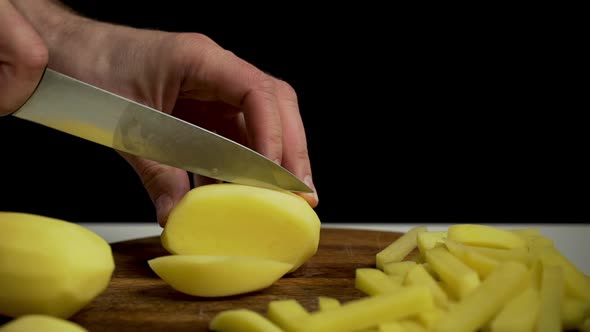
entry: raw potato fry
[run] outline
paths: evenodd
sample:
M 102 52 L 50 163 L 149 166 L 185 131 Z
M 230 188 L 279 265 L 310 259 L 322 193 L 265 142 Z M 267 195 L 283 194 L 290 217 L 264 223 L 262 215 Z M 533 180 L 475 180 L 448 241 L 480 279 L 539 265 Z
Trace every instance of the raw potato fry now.
M 319 296 L 318 299 L 318 309 L 321 311 L 329 310 L 331 309 L 340 307 L 341 305 L 340 301 L 334 298 L 323 296 Z
M 416 319 L 424 326 L 431 331 L 440 318 L 442 318 L 446 313 L 446 311 L 436 307 L 431 310 L 425 311 L 419 313 Z
M 425 286 L 429 288 L 433 295 L 434 300 L 437 305 L 443 308 L 447 308 L 449 304 L 449 300 L 447 294 L 424 268 L 422 265 L 418 265 L 408 272 L 405 281 L 405 285 L 412 286 Z
M 498 261 L 497 261 L 482 254 L 468 246 L 462 244 L 448 239 L 445 242 L 446 247 L 450 252 L 464 263 L 470 267 L 477 272 L 478 276 L 483 280 L 499 265 Z
M 500 262 L 505 261 L 517 261 L 529 266 L 535 261 L 535 256 L 529 253 L 526 248 L 504 249 L 488 248 L 484 247 L 472 246 L 465 246 L 480 253 L 488 257 Z
M 383 270 L 386 274 L 393 276 L 394 275 L 398 275 L 405 279 L 406 273 L 417 265 L 417 263 L 413 261 L 404 261 L 400 262 L 391 262 L 384 265 Z
M 533 331 L 538 316 L 540 300 L 539 292 L 534 286 L 530 285 L 527 289 L 510 300 L 502 309 L 491 322 L 489 332 L 508 332 Z
M 442 244 L 447 237 L 447 231 L 425 231 L 427 232 L 422 232 L 417 235 L 417 244 L 420 252 L 423 254 L 428 250 L 434 248 L 437 244 L 441 243 Z
M 426 252 L 426 259 L 433 269 L 448 286 L 451 290 L 456 298 L 461 299 L 465 297 L 480 285 L 480 280 L 476 272 L 450 253 L 449 253 L 447 249 L 442 247 L 436 247 Z
M 301 320 L 309 315 L 306 309 L 297 301 L 293 299 L 288 299 L 286 300 L 279 300 L 271 301 L 268 306 L 267 315 L 268 319 L 284 330 L 288 332 L 296 330 L 297 326 Z
M 539 229 L 537 228 L 526 228 L 522 229 L 515 229 L 511 230 L 511 231 L 525 240 L 526 240 L 526 238 L 533 236 L 538 236 L 542 235 Z
M 384 323 L 379 325 L 377 331 L 380 332 L 407 332 L 407 331 L 400 323 L 396 321 L 391 321 L 393 322 Z
M 433 298 L 427 287 L 404 287 L 395 292 L 382 294 L 363 298 L 345 303 L 339 308 L 326 311 L 312 312 L 309 317 L 301 321 L 301 324 L 296 331 L 301 332 L 339 332 L 354 331 L 379 325 L 396 319 L 400 319 L 414 315 L 424 310 L 429 310 L 434 307 Z
M 574 298 L 566 297 L 562 304 L 561 313 L 562 327 L 566 330 L 573 330 L 577 328 L 583 324 L 585 318 L 590 317 L 590 301 L 586 300 L 578 299 Z
M 405 330 L 407 332 L 427 332 L 426 328 L 414 321 L 410 320 L 404 320 L 400 322 L 402 326 Z
M 542 280 L 541 284 L 539 317 L 535 332 L 546 332 L 561 331 L 561 307 L 564 291 L 564 279 L 561 267 L 549 265 L 543 265 Z
M 285 332 L 269 320 L 257 312 L 247 309 L 231 309 L 219 313 L 212 319 L 209 325 L 209 330 L 220 332 L 234 332 L 238 331 L 243 332 Z
M 399 262 L 403 260 L 409 253 L 417 247 L 417 234 L 427 231 L 427 228 L 424 226 L 416 226 L 411 229 L 378 253 L 377 252 L 376 259 L 376 267 L 383 270 L 385 263 L 395 262 Z
M 53 316 L 36 314 L 28 314 L 16 318 L 1 326 L 0 327 L 0 332 L 37 332 L 35 331 L 44 332 L 88 332 L 88 330 L 73 322 Z
M 392 280 L 382 271 L 378 269 L 372 268 L 357 268 L 355 272 L 355 287 L 359 290 L 368 295 L 375 295 L 399 290 L 401 286 L 400 284 L 397 284 Z
M 466 297 L 451 307 L 448 313 L 442 317 L 434 327 L 433 332 L 472 332 L 483 327 L 505 304 L 506 302 L 518 293 L 520 287 L 528 276 L 526 266 L 520 263 L 514 262 L 503 262 L 494 272 Z
M 503 229 L 491 226 L 474 224 L 460 224 L 448 227 L 448 238 L 455 241 L 469 245 L 486 247 L 510 249 L 517 248 L 526 248 L 526 242 L 520 237 L 514 233 Z
M 563 270 L 566 293 L 571 296 L 583 299 L 590 300 L 590 279 L 585 275 L 573 264 L 566 258 L 558 252 L 556 248 L 546 248 L 539 258 L 544 265 L 553 265 L 560 266 Z

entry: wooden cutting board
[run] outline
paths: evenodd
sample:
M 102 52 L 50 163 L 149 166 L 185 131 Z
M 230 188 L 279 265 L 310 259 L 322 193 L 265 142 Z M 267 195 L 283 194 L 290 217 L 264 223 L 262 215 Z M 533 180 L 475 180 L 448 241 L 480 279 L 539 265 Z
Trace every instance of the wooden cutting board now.
M 319 250 L 314 256 L 295 272 L 285 276 L 268 289 L 244 295 L 221 298 L 202 298 L 186 295 L 176 291 L 163 282 L 149 267 L 147 263 L 149 259 L 168 254 L 161 245 L 158 237 L 153 237 L 116 243 L 112 244 L 116 266 L 110 286 L 90 304 L 70 319 L 86 327 L 90 332 L 145 331 L 153 332 L 208 331 L 208 323 L 220 311 L 237 308 L 246 308 L 265 313 L 268 303 L 273 300 L 286 299 L 296 299 L 309 311 L 317 309 L 317 297 L 321 295 L 334 297 L 343 302 L 362 297 L 364 294 L 354 288 L 355 269 L 361 267 L 375 267 L 375 254 L 399 237 L 402 233 L 377 231 L 322 228 Z

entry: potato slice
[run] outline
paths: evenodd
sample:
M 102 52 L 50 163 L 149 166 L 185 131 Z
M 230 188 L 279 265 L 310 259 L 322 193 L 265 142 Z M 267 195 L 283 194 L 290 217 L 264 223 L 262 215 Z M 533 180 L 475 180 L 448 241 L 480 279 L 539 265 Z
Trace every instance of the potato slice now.
M 284 331 L 262 315 L 254 311 L 247 309 L 229 309 L 219 313 L 210 321 L 209 328 L 210 330 L 220 332 L 234 332 L 238 331 L 243 332 L 284 332 Z
M 533 331 L 538 316 L 540 301 L 539 291 L 534 286 L 530 285 L 527 289 L 516 296 L 506 303 L 506 304 L 491 322 L 489 332 L 508 332 L 529 331 Z
M 268 305 L 267 314 L 267 318 L 279 327 L 288 332 L 296 330 L 297 325 L 299 324 L 301 320 L 309 315 L 307 311 L 297 300 L 291 299 L 284 300 L 277 300 L 271 301 Z
M 543 265 L 542 280 L 541 282 L 539 318 L 537 322 L 536 332 L 542 332 L 561 331 L 561 308 L 564 292 L 564 279 L 561 267 L 549 265 Z
M 115 265 L 110 245 L 101 237 L 88 229 L 79 225 L 58 219 L 31 214 L 11 212 L 0 212 L 0 315 L 14 317 L 30 314 L 41 314 L 64 318 L 69 318 L 93 300 L 108 287 Z
M 421 286 L 414 286 L 412 287 L 400 287 L 399 291 L 362 298 L 344 303 L 341 307 L 330 310 L 313 312 L 308 318 L 302 319 L 301 323 L 298 327 L 297 332 L 335 332 L 354 331 L 372 327 L 380 324 L 414 315 L 424 310 L 429 310 L 433 308 L 434 304 L 432 296 L 427 287 Z
M 148 261 L 150 267 L 159 277 L 176 290 L 189 295 L 204 297 L 218 297 L 236 295 L 260 290 L 269 287 L 291 269 L 293 265 L 263 258 L 239 256 L 207 256 L 185 255 L 170 255 L 155 258 Z
M 471 224 L 459 224 L 448 227 L 448 238 L 458 242 L 470 245 L 486 247 L 510 249 L 515 248 L 526 248 L 526 242 L 521 237 L 514 233 L 503 229 L 487 225 Z
M 320 231 L 320 221 L 316 213 L 303 198 L 290 192 L 229 183 L 222 183 L 198 187 L 189 191 L 171 212 L 161 237 L 162 244 L 171 254 L 196 255 L 242 256 L 252 256 L 270 259 L 291 264 L 293 272 L 318 251 Z
M 35 314 L 27 314 L 16 318 L 1 326 L 0 327 L 0 332 L 32 332 L 36 331 L 43 332 L 88 332 L 88 330 L 73 322 L 52 316 Z
M 356 288 L 366 294 L 371 295 L 375 295 L 389 292 L 396 291 L 401 287 L 401 283 L 397 283 L 390 278 L 385 273 L 378 269 L 372 268 L 357 268 L 355 272 L 355 288 Z
M 378 253 L 376 256 L 376 267 L 380 269 L 384 268 L 385 264 L 392 262 L 400 262 L 411 252 L 417 247 L 417 234 L 427 231 L 426 226 L 416 226 L 411 229 Z
M 457 303 L 451 306 L 448 313 L 443 316 L 434 327 L 433 332 L 471 332 L 476 331 L 484 326 L 505 304 L 509 300 L 521 291 L 525 280 L 528 278 L 528 272 L 526 266 L 521 263 L 508 261 L 500 264 L 496 270 L 464 299 Z
M 377 331 L 380 332 L 407 332 L 407 330 L 402 326 L 400 322 L 394 321 L 391 322 L 383 323 L 378 326 Z
M 427 251 L 425 256 L 427 261 L 433 269 L 448 286 L 453 293 L 455 298 L 462 299 L 470 293 L 480 285 L 480 280 L 478 274 L 472 269 L 450 253 L 445 247 L 437 247 Z

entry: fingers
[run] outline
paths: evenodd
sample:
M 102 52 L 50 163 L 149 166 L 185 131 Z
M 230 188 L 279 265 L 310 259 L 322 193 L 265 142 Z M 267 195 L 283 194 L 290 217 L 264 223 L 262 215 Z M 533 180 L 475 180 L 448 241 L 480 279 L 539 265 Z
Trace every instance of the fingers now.
M 189 190 L 189 179 L 186 171 L 175 168 L 144 159 L 119 151 L 119 154 L 123 156 L 136 172 L 139 176 L 151 199 L 156 209 L 157 219 L 160 226 L 164 227 L 167 221 L 170 212 L 184 196 Z
M 22 106 L 34 91 L 42 75 L 48 60 L 48 51 L 42 39 L 29 24 L 12 5 L 8 0 L 0 0 L 0 116 L 10 114 Z
M 299 194 L 313 207 L 317 207 L 319 201 L 318 195 L 312 179 L 311 168 L 304 127 L 300 113 L 296 94 L 293 88 L 285 82 L 279 80 L 278 89 L 279 109 L 281 116 L 283 144 L 283 166 L 289 170 L 296 176 L 304 181 L 315 192 L 311 193 L 303 193 Z
M 197 34 L 179 34 L 179 41 L 186 56 L 180 58 L 181 67 L 185 69 L 185 75 L 181 89 L 182 94 L 201 100 L 218 100 L 234 106 L 243 111 L 252 148 L 279 164 L 283 157 L 282 129 L 277 94 L 277 87 L 276 80 L 230 52 L 223 49 L 203 35 Z

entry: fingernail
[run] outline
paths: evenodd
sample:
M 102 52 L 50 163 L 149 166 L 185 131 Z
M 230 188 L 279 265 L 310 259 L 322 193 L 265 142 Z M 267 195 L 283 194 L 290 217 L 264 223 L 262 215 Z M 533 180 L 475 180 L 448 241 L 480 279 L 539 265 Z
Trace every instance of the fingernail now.
M 157 218 L 160 225 L 163 226 L 166 222 L 171 209 L 173 204 L 171 197 L 168 195 L 164 194 L 157 198 L 156 202 L 155 203 Z
M 311 196 L 316 203 L 320 201 L 319 200 L 316 189 L 313 183 L 312 177 L 309 175 L 308 175 L 304 177 L 304 182 L 307 186 L 313 190 L 313 193 L 307 193 L 308 196 Z

